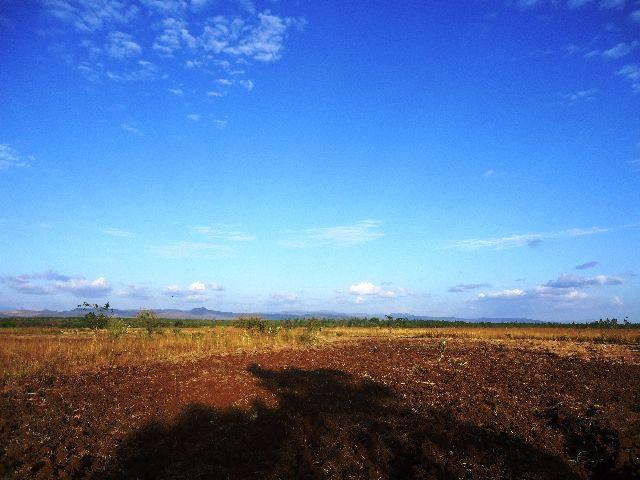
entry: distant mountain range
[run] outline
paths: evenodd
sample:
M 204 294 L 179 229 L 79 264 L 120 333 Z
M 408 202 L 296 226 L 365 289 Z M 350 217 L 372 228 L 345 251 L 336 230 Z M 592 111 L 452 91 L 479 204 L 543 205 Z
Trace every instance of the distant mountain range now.
M 239 318 L 239 316 L 256 315 L 268 320 L 283 320 L 299 318 L 312 318 L 341 319 L 371 317 L 385 318 L 385 314 L 351 314 L 329 311 L 287 311 L 275 313 L 264 313 L 260 312 L 248 313 L 241 313 L 211 310 L 204 307 L 198 307 L 190 310 L 168 309 L 156 309 L 155 311 L 161 318 L 181 319 L 223 320 Z M 399 313 L 392 313 L 393 318 L 403 317 L 412 320 L 425 320 L 460 321 L 476 323 L 482 322 L 501 323 L 543 323 L 538 320 L 523 318 L 491 318 L 487 317 L 471 318 L 424 316 Z M 65 311 L 43 310 L 10 310 L 0 311 L 0 318 L 19 317 L 83 317 L 87 312 L 79 308 Z M 114 309 L 112 314 L 124 318 L 130 318 L 135 317 L 139 310 L 124 310 Z

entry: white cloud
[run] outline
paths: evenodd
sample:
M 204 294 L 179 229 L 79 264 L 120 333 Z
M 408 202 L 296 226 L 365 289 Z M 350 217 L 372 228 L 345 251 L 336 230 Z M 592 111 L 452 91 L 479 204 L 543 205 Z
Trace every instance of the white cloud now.
M 582 277 L 571 274 L 562 274 L 555 280 L 547 282 L 546 286 L 553 288 L 572 288 L 592 286 L 615 285 L 619 285 L 623 283 L 623 278 L 615 276 L 599 275 L 592 277 Z
M 628 44 L 624 42 L 619 43 L 609 49 L 602 52 L 603 56 L 610 59 L 618 59 L 623 57 L 629 54 L 638 47 L 639 43 L 640 42 L 634 41 Z
M 143 285 L 129 284 L 115 291 L 115 295 L 121 297 L 125 298 L 145 300 L 150 298 L 153 296 L 149 288 Z
M 611 10 L 623 8 L 627 0 L 599 0 L 598 3 L 599 8 L 603 10 Z M 582 7 L 587 4 L 593 3 L 594 0 L 568 0 L 567 4 L 570 8 L 574 9 Z
M 193 122 L 199 122 L 201 119 L 202 118 L 200 114 L 192 113 L 191 114 L 187 114 L 186 117 L 189 120 Z
M 184 93 L 182 89 L 178 88 L 169 88 L 166 90 L 170 93 L 171 93 L 176 96 L 183 96 Z
M 525 291 L 521 289 L 507 289 L 501 291 L 486 293 L 480 293 L 478 296 L 479 299 L 486 299 L 484 298 L 493 299 L 505 299 L 520 298 L 526 295 Z
M 254 86 L 254 82 L 251 80 L 239 80 L 240 81 L 238 83 L 242 86 L 248 91 L 249 91 L 253 90 Z
M 142 52 L 142 47 L 134 41 L 131 35 L 117 31 L 110 34 L 105 50 L 110 57 L 118 59 L 124 59 L 139 56 Z
M 581 308 L 589 305 L 594 306 L 598 303 L 602 304 L 602 300 L 590 297 L 583 289 L 591 288 L 621 285 L 624 279 L 615 276 L 599 275 L 592 277 L 582 277 L 570 274 L 562 274 L 555 280 L 551 280 L 546 283 L 527 290 L 518 288 L 492 292 L 483 292 L 479 294 L 476 300 L 486 303 L 501 304 L 509 303 L 522 308 L 528 308 L 538 312 L 541 308 L 550 307 L 554 309 L 561 309 L 574 308 L 578 306 Z
M 619 75 L 624 77 L 632 82 L 632 87 L 635 93 L 640 93 L 640 64 L 628 64 L 620 68 L 616 73 Z
M 10 168 L 30 167 L 30 162 L 24 159 L 10 146 L 6 144 L 0 144 L 0 171 Z M 29 161 L 33 159 L 32 157 L 29 157 Z
M 599 262 L 595 261 L 590 261 L 585 263 L 577 265 L 573 268 L 580 270 L 583 270 L 593 268 L 599 265 Z
M 596 94 L 598 90 L 596 88 L 587 89 L 578 91 L 574 93 L 563 94 L 562 96 L 563 100 L 566 105 L 572 106 L 580 102 L 588 102 L 594 99 Z
M 281 245 L 292 248 L 303 248 L 325 246 L 336 246 L 343 247 L 356 245 L 368 242 L 383 237 L 384 233 L 380 232 L 379 229 L 381 222 L 376 220 L 363 220 L 352 225 L 331 227 L 324 227 L 307 229 L 294 237 L 280 242 Z
M 620 9 L 624 7 L 627 0 L 600 0 L 599 5 L 601 9 L 606 10 Z
M 254 239 L 255 237 L 237 229 L 233 226 L 224 224 L 217 224 L 210 226 L 198 226 L 193 228 L 194 232 L 205 236 L 211 239 L 220 239 L 237 242 L 246 242 Z
M 191 0 L 191 7 L 192 9 L 197 11 L 202 9 L 206 7 L 210 4 L 216 1 L 214 0 Z
M 516 234 L 486 239 L 468 239 L 454 242 L 447 248 L 455 248 L 467 250 L 473 250 L 486 249 L 499 250 L 509 248 L 528 246 L 537 246 L 542 240 L 552 239 L 578 237 L 591 235 L 608 232 L 611 228 L 592 227 L 590 228 L 576 228 L 555 232 L 546 233 Z
M 219 129 L 221 130 L 225 128 L 227 124 L 227 122 L 226 120 L 218 119 L 214 119 L 213 122 L 214 126 Z
M 280 16 L 267 10 L 259 13 L 251 0 L 236 0 L 237 16 L 204 16 L 208 0 L 195 0 L 190 3 L 185 0 L 140 0 L 139 4 L 123 0 L 42 0 L 49 15 L 78 32 L 81 37 L 72 45 L 65 45 L 69 40 L 61 36 L 63 30 L 53 27 L 62 38 L 56 45 L 57 54 L 67 63 L 74 63 L 79 73 L 92 82 L 107 80 L 120 82 L 153 80 L 168 77 L 168 73 L 162 74 L 165 64 L 172 70 L 171 62 L 192 70 L 199 70 L 208 75 L 234 76 L 235 80 L 225 79 L 228 85 L 235 83 L 250 91 L 253 87 L 253 81 L 242 77 L 252 62 L 264 63 L 275 62 L 281 57 L 287 37 L 293 29 L 302 29 L 305 20 Z M 131 62 L 147 52 L 161 58 L 159 66 L 144 59 L 136 63 Z M 142 31 L 154 34 L 141 36 L 138 42 L 131 36 Z M 98 46 L 93 40 L 106 36 L 106 44 Z M 81 47 L 70 54 L 78 43 Z M 222 7 L 214 1 L 210 6 Z M 107 32 L 96 35 L 97 31 Z
M 632 21 L 640 23 L 640 9 L 638 9 L 630 13 L 630 18 Z
M 206 284 L 200 281 L 194 281 L 186 288 L 182 288 L 180 285 L 176 284 L 168 286 L 163 290 L 163 295 L 188 302 L 201 302 L 209 299 L 209 294 L 224 291 L 223 287 L 217 283 L 212 283 Z
M 139 11 L 138 7 L 125 0 L 43 0 L 43 3 L 50 15 L 64 22 L 73 26 L 76 30 L 89 33 L 98 30 L 115 25 L 127 24 L 137 16 Z
M 586 4 L 591 2 L 593 0 L 568 0 L 567 5 L 568 3 L 569 8 L 577 8 L 581 7 Z
M 72 277 L 50 270 L 45 272 L 32 274 L 26 274 L 15 276 L 3 277 L 2 281 L 7 284 L 10 288 L 20 293 L 36 295 L 50 295 L 58 293 L 69 293 L 75 296 L 88 298 L 101 297 L 109 293 L 112 290 L 107 281 L 104 277 L 100 277 L 94 280 L 89 280 L 84 277 Z
M 477 300 L 487 302 L 487 301 L 510 302 L 550 302 L 554 304 L 570 302 L 575 302 L 587 299 L 589 295 L 574 288 L 566 289 L 555 289 L 543 286 L 538 286 L 531 290 L 515 289 L 509 289 L 493 292 L 483 292 L 478 295 Z
M 160 73 L 160 70 L 158 66 L 151 62 L 146 60 L 139 60 L 133 65 L 129 65 L 124 69 L 117 71 L 110 69 L 103 72 L 99 64 L 94 64 L 94 67 L 100 67 L 94 72 L 98 77 L 103 76 L 107 79 L 117 82 L 132 82 L 157 79 Z
M 116 228 L 107 228 L 103 229 L 103 234 L 109 235 L 114 237 L 127 238 L 132 236 L 131 232 Z
M 190 34 L 186 21 L 176 18 L 167 18 L 162 21 L 163 32 L 155 39 L 152 47 L 155 52 L 160 55 L 169 57 L 174 55 L 178 51 L 184 48 L 191 49 L 195 49 L 198 44 L 197 39 Z
M 190 291 L 194 293 L 200 293 L 205 291 L 206 290 L 206 286 L 201 282 L 195 282 L 191 284 L 190 283 L 189 290 Z
M 448 289 L 449 292 L 456 293 L 461 293 L 480 288 L 485 287 L 489 287 L 490 285 L 486 283 L 478 283 L 474 284 L 460 284 L 453 286 Z
M 140 0 L 142 4 L 148 7 L 152 10 L 165 14 L 174 14 L 185 10 L 187 6 L 187 2 L 184 0 Z
M 160 257 L 168 259 L 208 259 L 226 257 L 230 256 L 234 252 L 231 248 L 225 245 L 200 242 L 191 242 L 181 241 L 172 244 L 153 247 L 152 250 Z
M 356 296 L 355 302 L 358 304 L 362 304 L 368 299 L 391 299 L 409 295 L 410 292 L 402 288 L 386 288 L 382 286 L 376 285 L 370 282 L 364 281 L 352 285 L 347 289 L 350 295 Z
M 103 277 L 100 277 L 94 280 L 89 280 L 82 277 L 77 278 L 72 278 L 65 282 L 56 282 L 56 289 L 62 291 L 66 291 L 76 296 L 83 297 L 100 297 L 110 292 L 111 288 L 108 284 L 107 280 Z
M 131 133 L 137 136 L 144 136 L 144 135 L 141 130 L 128 123 L 122 123 L 121 126 L 122 130 L 127 131 L 125 132 Z
M 279 305 L 289 305 L 297 303 L 300 301 L 300 297 L 298 295 L 291 293 L 271 293 L 269 296 L 269 303 Z
M 287 30 L 293 26 L 302 26 L 303 22 L 290 18 L 285 18 L 265 12 L 257 14 L 257 22 L 251 23 L 252 19 L 231 18 L 223 16 L 217 16 L 211 19 L 205 27 L 201 39 L 205 51 L 217 54 L 222 53 L 233 56 L 249 58 L 263 62 L 273 62 L 280 58 Z
M 492 169 L 488 169 L 490 170 L 486 170 L 483 175 L 486 178 L 488 178 L 494 175 L 495 173 L 496 172 Z

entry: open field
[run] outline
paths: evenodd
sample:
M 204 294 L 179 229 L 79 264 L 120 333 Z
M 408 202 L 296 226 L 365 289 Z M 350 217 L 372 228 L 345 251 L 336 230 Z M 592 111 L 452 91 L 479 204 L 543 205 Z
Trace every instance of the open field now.
M 105 478 L 518 478 L 527 479 L 640 478 L 640 330 L 636 328 L 593 329 L 566 327 L 471 327 L 417 328 L 309 327 L 249 329 L 230 326 L 166 328 L 150 335 L 138 327 L 118 332 L 52 328 L 11 328 L 0 330 L 0 478 Z

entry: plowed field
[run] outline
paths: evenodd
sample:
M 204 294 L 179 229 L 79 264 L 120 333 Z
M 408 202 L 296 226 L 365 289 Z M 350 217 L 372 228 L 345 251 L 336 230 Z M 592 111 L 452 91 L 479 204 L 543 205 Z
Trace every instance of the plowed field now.
M 460 478 L 481 479 L 640 479 L 640 355 L 630 347 L 594 344 L 575 346 L 571 342 L 451 339 L 445 346 L 432 339 L 390 339 L 376 338 L 260 353 L 224 354 L 181 363 L 153 363 L 104 369 L 99 372 L 29 376 L 0 385 L 0 478 L 186 479 L 303 478 L 403 479 Z

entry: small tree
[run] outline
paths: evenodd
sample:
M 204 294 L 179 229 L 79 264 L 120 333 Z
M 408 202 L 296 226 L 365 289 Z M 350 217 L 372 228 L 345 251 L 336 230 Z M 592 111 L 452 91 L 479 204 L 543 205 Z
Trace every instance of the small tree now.
M 88 327 L 94 330 L 106 328 L 112 311 L 108 302 L 103 305 L 95 304 L 90 304 L 86 301 L 77 306 L 84 311 L 88 311 L 83 317 Z
M 144 326 L 149 336 L 158 331 L 161 326 L 161 321 L 157 315 L 153 310 L 141 310 L 136 316 L 137 321 Z

